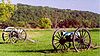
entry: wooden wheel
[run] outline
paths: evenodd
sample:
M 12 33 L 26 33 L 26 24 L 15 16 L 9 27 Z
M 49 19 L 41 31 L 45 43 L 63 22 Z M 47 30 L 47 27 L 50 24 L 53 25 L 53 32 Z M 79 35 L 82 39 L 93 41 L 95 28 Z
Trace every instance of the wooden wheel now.
M 22 43 L 23 42 L 26 40 L 27 35 L 26 31 L 22 29 L 22 32 L 19 33 L 19 39 Z
M 66 31 L 62 30 L 59 29 L 55 31 L 52 38 L 52 43 L 53 47 L 56 51 L 59 50 L 63 51 L 68 49 L 70 46 L 70 42 L 66 42 L 66 39 L 63 33 L 64 32 Z
M 15 28 L 15 31 L 19 32 L 18 33 L 18 39 L 19 41 L 17 42 L 24 42 L 26 40 L 27 34 L 25 30 L 21 28 Z
M 8 42 L 9 40 L 9 32 L 3 32 L 2 34 L 2 38 L 4 42 Z
M 16 43 L 18 40 L 18 32 L 14 31 L 11 31 L 10 34 L 10 42 L 12 43 Z
M 84 28 L 79 28 L 74 32 L 73 39 L 73 45 L 75 49 L 76 53 L 77 52 L 88 49 L 90 48 L 91 40 L 90 34 L 88 30 Z

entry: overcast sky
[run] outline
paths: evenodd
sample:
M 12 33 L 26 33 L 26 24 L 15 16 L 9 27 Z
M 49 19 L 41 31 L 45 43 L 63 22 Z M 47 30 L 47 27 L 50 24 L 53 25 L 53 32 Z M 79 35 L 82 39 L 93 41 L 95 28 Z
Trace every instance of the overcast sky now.
M 36 6 L 47 6 L 57 8 L 66 9 L 79 10 L 85 11 L 89 11 L 93 12 L 98 13 L 100 14 L 100 0 L 12 0 L 12 3 L 15 4 L 19 3 L 31 5 Z

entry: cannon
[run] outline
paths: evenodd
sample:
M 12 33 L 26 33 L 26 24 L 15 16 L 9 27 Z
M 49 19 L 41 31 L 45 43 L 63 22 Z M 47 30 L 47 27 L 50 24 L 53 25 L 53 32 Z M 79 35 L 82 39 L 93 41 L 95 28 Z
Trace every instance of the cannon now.
M 53 34 L 52 39 L 52 43 L 54 50 L 58 51 L 59 50 L 64 51 L 70 49 L 72 49 L 76 51 L 77 52 L 85 50 L 88 50 L 90 48 L 91 42 L 91 37 L 89 31 L 85 28 L 77 28 L 76 30 L 72 32 L 68 32 L 62 29 L 57 29 Z
M 21 40 L 18 42 L 22 42 L 26 40 L 27 35 L 25 30 L 19 27 L 14 28 L 16 27 L 8 27 L 4 29 L 2 34 L 2 38 L 4 42 L 8 42 L 15 43 L 19 40 Z

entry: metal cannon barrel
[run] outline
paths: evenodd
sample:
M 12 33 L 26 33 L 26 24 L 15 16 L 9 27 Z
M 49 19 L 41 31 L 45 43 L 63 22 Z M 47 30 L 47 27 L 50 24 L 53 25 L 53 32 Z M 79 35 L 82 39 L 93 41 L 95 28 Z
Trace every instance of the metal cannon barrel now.
M 70 36 L 74 34 L 74 32 L 63 32 L 63 35 L 66 36 Z M 80 33 L 78 32 L 76 33 L 75 34 L 75 35 L 80 36 Z

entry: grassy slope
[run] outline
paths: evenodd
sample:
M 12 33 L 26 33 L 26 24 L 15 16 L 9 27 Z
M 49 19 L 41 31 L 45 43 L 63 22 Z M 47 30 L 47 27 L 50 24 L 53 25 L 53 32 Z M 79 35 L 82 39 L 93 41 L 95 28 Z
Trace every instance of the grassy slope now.
M 9 44 L 5 44 L 1 42 L 3 42 L 1 36 L 0 37 L 0 56 L 46 56 L 44 55 L 51 56 L 74 56 L 72 55 L 77 56 L 99 56 L 100 54 L 100 48 L 96 49 L 91 49 L 86 51 L 78 52 L 80 53 L 69 51 L 70 52 L 61 53 L 57 53 L 53 52 L 53 48 L 51 43 L 52 35 L 54 31 L 48 30 L 42 30 L 44 31 L 39 30 L 36 30 L 32 31 L 27 31 L 28 35 L 28 37 L 33 38 L 31 39 L 38 41 L 35 43 L 33 43 L 29 41 L 27 41 L 23 43 Z M 100 45 L 100 32 L 98 31 L 90 31 L 92 38 L 92 42 L 98 45 Z M 0 33 L 1 35 L 1 30 Z

